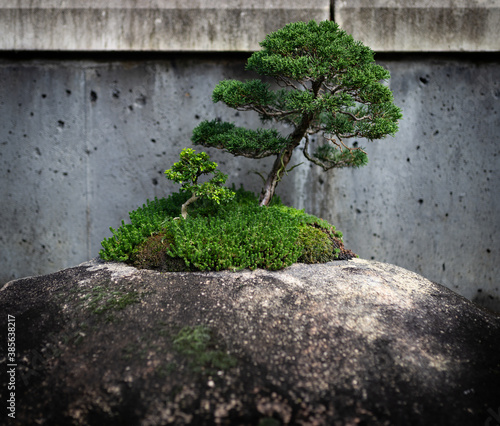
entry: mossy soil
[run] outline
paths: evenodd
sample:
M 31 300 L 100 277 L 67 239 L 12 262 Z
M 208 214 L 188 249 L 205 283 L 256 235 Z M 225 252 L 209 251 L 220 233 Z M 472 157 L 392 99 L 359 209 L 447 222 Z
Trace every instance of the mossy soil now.
M 184 192 L 175 193 L 165 199 L 157 199 L 130 213 L 130 224 L 123 223 L 117 230 L 112 229 L 113 237 L 103 240 L 100 255 L 104 260 L 122 261 L 143 269 L 151 269 L 168 272 L 257 268 L 273 270 L 281 269 L 297 262 L 306 263 L 323 263 L 335 260 L 349 260 L 357 255 L 345 248 L 342 239 L 342 233 L 326 221 L 296 209 L 283 205 L 278 198 L 268 207 L 259 207 L 257 198 L 254 194 L 240 188 L 231 202 L 220 205 L 210 201 L 201 199 L 190 205 L 188 218 L 178 218 L 183 203 L 189 198 L 190 193 Z

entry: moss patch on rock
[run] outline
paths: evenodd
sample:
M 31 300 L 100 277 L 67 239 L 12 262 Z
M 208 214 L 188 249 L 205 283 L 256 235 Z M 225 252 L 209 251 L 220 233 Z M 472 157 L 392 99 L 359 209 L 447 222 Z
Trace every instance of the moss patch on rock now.
M 203 325 L 193 327 L 189 326 L 183 327 L 173 340 L 173 348 L 186 359 L 191 370 L 195 372 L 202 372 L 206 374 L 215 374 L 219 371 L 224 371 L 236 366 L 237 359 L 228 354 L 223 346 L 218 343 L 212 330 Z
M 111 280 L 107 280 L 91 288 L 83 287 L 74 290 L 77 302 L 80 307 L 97 315 L 105 315 L 106 321 L 114 321 L 114 312 L 123 310 L 128 306 L 133 304 L 140 303 L 142 296 L 137 290 L 133 290 L 129 288 L 117 287 Z

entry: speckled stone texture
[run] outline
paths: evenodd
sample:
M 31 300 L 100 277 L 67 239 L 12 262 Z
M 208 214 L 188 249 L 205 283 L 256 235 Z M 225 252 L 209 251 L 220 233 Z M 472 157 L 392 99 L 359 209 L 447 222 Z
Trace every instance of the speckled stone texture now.
M 495 421 L 500 404 L 500 317 L 483 309 L 446 288 L 397 266 L 359 259 L 315 265 L 296 264 L 282 271 L 255 271 L 195 273 L 161 273 L 95 260 L 49 275 L 22 279 L 8 283 L 0 292 L 1 338 L 5 341 L 7 314 L 15 316 L 17 359 L 16 421 L 11 424 L 109 424 L 156 425 L 162 424 L 293 425 L 480 425 Z M 209 350 L 230 356 L 234 363 L 217 369 L 207 363 L 194 367 L 193 358 L 178 351 L 173 343 L 181 328 L 204 326 L 212 335 Z M 2 392 L 7 388 L 3 375 Z M 3 372 L 7 360 L 1 358 Z

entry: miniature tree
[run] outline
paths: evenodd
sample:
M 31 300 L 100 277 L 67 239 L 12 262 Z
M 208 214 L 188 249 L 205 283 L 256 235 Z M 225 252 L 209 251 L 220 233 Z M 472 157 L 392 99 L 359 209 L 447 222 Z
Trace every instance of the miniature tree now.
M 184 148 L 180 155 L 180 161 L 174 164 L 171 169 L 166 170 L 165 174 L 168 179 L 180 184 L 182 190 L 191 192 L 192 196 L 181 206 L 181 214 L 184 219 L 188 217 L 187 206 L 201 197 L 205 197 L 214 201 L 218 204 L 222 201 L 229 200 L 234 197 L 235 193 L 222 185 L 226 182 L 227 176 L 217 169 L 217 164 L 211 161 L 207 153 L 203 152 L 196 154 L 194 149 Z M 215 174 L 210 180 L 201 184 L 197 181 L 201 175 L 211 173 Z
M 194 129 L 192 140 L 194 144 L 223 149 L 236 156 L 259 158 L 275 155 L 275 160 L 261 193 L 260 205 L 268 205 L 280 180 L 286 171 L 294 150 L 304 140 L 303 153 L 307 159 L 325 170 L 344 167 L 358 167 L 367 164 L 367 153 L 354 142 L 349 146 L 345 140 L 356 138 L 377 139 L 397 133 L 401 110 L 393 104 L 392 91 L 381 82 L 390 78 L 389 72 L 374 62 L 372 50 L 339 28 L 336 23 L 329 21 L 318 23 L 311 21 L 293 23 L 267 36 L 261 44 L 262 50 L 252 54 L 247 63 L 247 68 L 262 75 L 273 77 L 279 86 L 279 90 L 271 90 L 270 85 L 258 79 L 243 82 L 235 80 L 223 80 L 215 87 L 212 97 L 214 102 L 222 101 L 228 106 L 239 111 L 255 110 L 263 121 L 273 120 L 287 124 L 293 128 L 290 134 L 283 136 L 276 130 L 263 129 L 253 130 L 237 127 L 233 124 L 216 120 L 203 122 Z M 322 134 L 321 143 L 314 152 L 310 154 L 311 135 Z

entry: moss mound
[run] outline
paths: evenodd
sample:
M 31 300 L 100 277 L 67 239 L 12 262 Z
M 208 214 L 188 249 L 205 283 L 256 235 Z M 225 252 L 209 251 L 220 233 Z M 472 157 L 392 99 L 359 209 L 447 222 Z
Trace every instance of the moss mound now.
M 103 241 L 100 256 L 105 260 L 123 261 L 140 268 L 173 271 L 213 270 L 255 268 L 274 270 L 281 269 L 297 262 L 310 263 L 322 263 L 339 259 L 350 259 L 356 255 L 343 247 L 342 234 L 327 222 L 300 210 L 285 206 L 277 199 L 268 207 L 259 207 L 255 194 L 239 189 L 234 200 L 224 205 L 219 205 L 206 200 L 199 200 L 190 207 L 188 219 L 177 218 L 181 205 L 190 195 L 182 192 L 173 194 L 165 199 L 157 199 L 130 213 L 130 224 L 123 223 L 117 230 L 111 229 L 113 236 Z
M 149 237 L 137 246 L 137 248 L 131 253 L 129 261 L 132 265 L 140 269 L 153 269 L 165 272 L 177 272 L 188 271 L 190 270 L 182 258 L 169 256 L 166 251 L 171 247 L 172 241 L 171 236 L 165 232 L 160 232 Z

